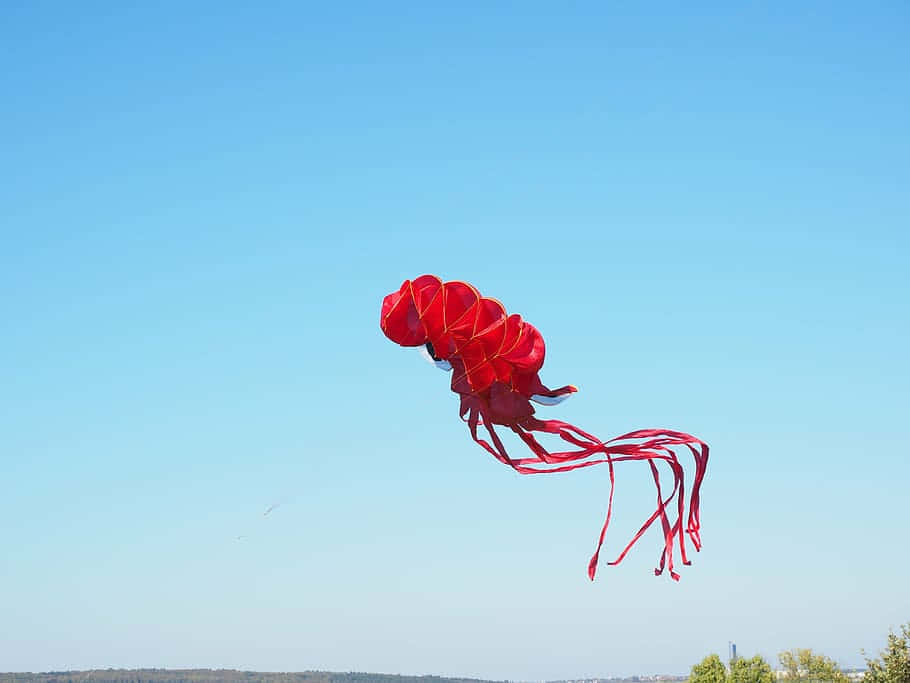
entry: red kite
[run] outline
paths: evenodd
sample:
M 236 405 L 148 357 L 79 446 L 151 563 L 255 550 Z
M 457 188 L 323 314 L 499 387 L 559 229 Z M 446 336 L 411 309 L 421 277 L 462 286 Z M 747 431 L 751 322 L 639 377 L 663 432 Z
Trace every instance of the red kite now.
M 437 365 L 452 372 L 451 389 L 461 397 L 460 416 L 467 422 L 472 438 L 492 455 L 521 474 L 553 473 L 606 464 L 609 471 L 610 491 L 605 521 L 588 568 L 589 579 L 594 580 L 600 550 L 611 518 L 615 479 L 614 464 L 626 461 L 647 461 L 657 489 L 657 508 L 610 566 L 619 564 L 639 538 L 659 517 L 665 539 L 655 574 L 659 576 L 666 567 L 673 580 L 680 580 L 673 566 L 673 550 L 677 538 L 682 562 L 689 565 L 684 539 L 687 534 L 696 550 L 700 549 L 699 491 L 705 474 L 709 450 L 706 444 L 687 433 L 657 429 L 635 430 L 604 442 L 571 424 L 557 420 L 538 420 L 531 402 L 553 406 L 578 390 L 572 385 L 550 390 L 538 377 L 545 358 L 545 343 L 539 331 L 516 314 L 508 315 L 501 302 L 482 296 L 472 285 L 458 281 L 444 282 L 432 274 L 405 281 L 399 290 L 383 298 L 380 327 L 389 339 L 404 347 L 423 347 Z M 494 426 L 509 428 L 527 445 L 531 455 L 514 459 L 507 452 Z M 694 458 L 695 466 L 687 519 L 684 471 L 675 450 L 688 450 Z M 534 433 L 549 433 L 565 441 L 567 450 L 551 453 L 540 444 Z M 657 463 L 667 462 L 674 476 L 673 489 L 664 498 Z M 478 426 L 483 426 L 491 441 L 478 435 Z

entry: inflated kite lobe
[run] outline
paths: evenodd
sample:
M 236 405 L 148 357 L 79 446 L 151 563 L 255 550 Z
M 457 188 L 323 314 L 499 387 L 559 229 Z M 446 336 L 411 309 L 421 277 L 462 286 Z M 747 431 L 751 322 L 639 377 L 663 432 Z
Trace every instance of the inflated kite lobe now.
M 688 566 L 685 539 L 687 534 L 696 550 L 700 549 L 699 493 L 708 460 L 709 446 L 687 433 L 645 428 L 604 441 L 562 420 L 537 420 L 531 401 L 546 405 L 558 403 L 577 390 L 572 384 L 554 390 L 543 385 L 538 375 L 544 361 L 545 345 L 540 332 L 516 314 L 508 315 L 500 302 L 481 296 L 473 286 L 460 281 L 444 282 L 435 276 L 425 275 L 404 282 L 399 290 L 383 299 L 380 326 L 385 335 L 398 345 L 409 347 L 423 346 L 438 366 L 452 370 L 451 389 L 461 397 L 460 416 L 467 422 L 472 438 L 492 455 L 521 474 L 556 473 L 605 463 L 609 469 L 610 489 L 605 521 L 588 567 L 588 576 L 594 580 L 599 555 L 612 513 L 615 463 L 633 460 L 648 462 L 657 491 L 657 507 L 611 565 L 619 564 L 639 538 L 660 518 L 664 540 L 656 576 L 666 568 L 673 580 L 680 580 L 673 566 L 674 543 L 678 542 L 682 562 Z M 530 450 L 531 456 L 511 458 L 493 425 L 505 426 L 520 437 Z M 683 468 L 675 450 L 688 450 L 694 458 L 695 470 L 686 516 L 686 494 Z M 566 451 L 550 452 L 539 443 L 534 432 L 556 435 L 568 444 Z M 664 497 L 657 464 L 662 461 L 668 465 L 674 477 L 672 490 Z M 483 426 L 491 441 L 478 436 L 478 426 Z

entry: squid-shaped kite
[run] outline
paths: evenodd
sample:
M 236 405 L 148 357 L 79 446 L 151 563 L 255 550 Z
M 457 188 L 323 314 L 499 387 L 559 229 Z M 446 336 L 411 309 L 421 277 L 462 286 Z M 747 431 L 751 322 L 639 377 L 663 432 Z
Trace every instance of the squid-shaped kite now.
M 687 533 L 696 550 L 700 549 L 699 493 L 708 460 L 708 445 L 688 434 L 671 430 L 648 429 L 632 431 L 605 442 L 567 422 L 537 419 L 530 401 L 552 406 L 578 390 L 571 385 L 549 390 L 537 376 L 544 362 L 545 344 L 539 331 L 516 314 L 508 315 L 500 302 L 480 295 L 472 285 L 458 281 L 444 282 L 432 274 L 405 281 L 399 290 L 383 298 L 380 327 L 389 340 L 406 347 L 423 347 L 437 366 L 452 372 L 451 389 L 461 397 L 460 416 L 467 422 L 472 438 L 492 455 L 521 474 L 556 473 L 606 463 L 609 472 L 610 490 L 605 521 L 588 568 L 589 579 L 594 580 L 599 555 L 612 514 L 615 463 L 633 460 L 648 462 L 657 490 L 657 507 L 611 565 L 619 564 L 639 538 L 659 517 L 665 539 L 655 574 L 659 576 L 666 567 L 673 580 L 680 580 L 673 564 L 673 548 L 678 539 L 681 561 L 688 566 L 685 539 Z M 531 456 L 512 458 L 507 452 L 493 425 L 509 428 L 528 446 Z M 694 456 L 695 468 L 687 517 L 684 471 L 674 450 L 686 449 Z M 550 453 L 536 439 L 535 432 L 556 435 L 568 444 L 568 450 Z M 673 489 L 664 497 L 657 465 L 661 460 L 669 465 L 674 477 Z M 490 442 L 478 435 L 478 426 L 484 426 Z

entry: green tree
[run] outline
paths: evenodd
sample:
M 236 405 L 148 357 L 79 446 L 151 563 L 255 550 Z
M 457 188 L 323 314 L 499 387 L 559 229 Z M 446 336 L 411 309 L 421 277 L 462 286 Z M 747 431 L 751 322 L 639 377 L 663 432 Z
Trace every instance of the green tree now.
M 785 680 L 793 681 L 797 680 L 815 683 L 844 683 L 849 680 L 833 660 L 823 655 L 813 653 L 811 649 L 795 649 L 779 653 L 779 661 L 785 673 Z
M 760 655 L 756 655 L 749 659 L 739 657 L 731 661 L 729 679 L 730 683 L 773 683 L 774 677 L 771 667 Z
M 880 654 L 880 658 L 872 659 L 866 658 L 867 671 L 863 680 L 869 683 L 910 683 L 910 621 L 901 627 L 901 634 L 889 633 L 887 647 Z
M 706 657 L 699 663 L 693 666 L 688 681 L 691 683 L 727 683 L 727 674 L 725 666 L 717 654 L 711 654 Z

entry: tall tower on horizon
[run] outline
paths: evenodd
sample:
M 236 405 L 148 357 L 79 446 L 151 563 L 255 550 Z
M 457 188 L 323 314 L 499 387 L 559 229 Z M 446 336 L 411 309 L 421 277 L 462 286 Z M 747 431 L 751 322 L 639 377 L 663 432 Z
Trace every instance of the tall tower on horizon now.
M 736 645 L 733 641 L 728 641 L 729 653 L 729 660 L 731 663 L 736 660 Z

